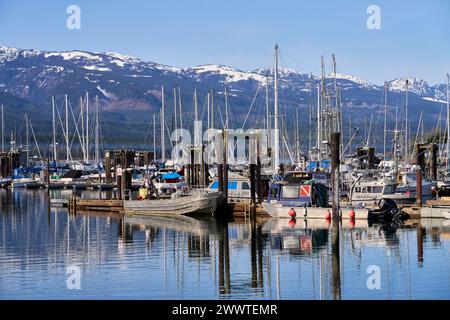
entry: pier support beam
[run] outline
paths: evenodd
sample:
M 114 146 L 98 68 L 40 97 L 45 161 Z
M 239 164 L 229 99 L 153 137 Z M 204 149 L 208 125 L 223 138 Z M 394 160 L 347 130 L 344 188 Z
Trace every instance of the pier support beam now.
M 422 206 L 422 175 L 420 167 L 417 167 L 416 170 L 416 202 L 418 207 L 421 208 Z
M 332 191 L 332 218 L 336 220 L 340 219 L 339 214 L 339 200 L 340 196 L 339 191 L 339 177 L 340 155 L 339 151 L 340 147 L 340 132 L 336 132 L 331 134 L 331 169 Z
M 433 143 L 430 147 L 430 178 L 435 181 L 437 180 L 437 145 Z
M 105 183 L 111 183 L 111 160 L 110 153 L 111 152 L 107 151 L 105 153 Z
M 256 165 L 252 163 L 249 165 L 250 173 L 250 180 L 251 198 L 251 204 L 254 205 L 256 204 L 256 199 L 255 195 L 256 191 L 256 180 L 255 182 Z

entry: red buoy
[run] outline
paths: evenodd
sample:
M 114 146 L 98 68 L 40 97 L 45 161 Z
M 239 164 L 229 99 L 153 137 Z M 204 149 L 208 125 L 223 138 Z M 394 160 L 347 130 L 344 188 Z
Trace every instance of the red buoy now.
M 288 223 L 289 225 L 289 227 L 294 228 L 296 224 L 296 220 L 297 219 L 293 218 L 291 219 L 290 219 Z
M 292 207 L 289 212 L 289 216 L 293 218 L 296 217 L 296 212 Z
M 331 219 L 331 214 L 330 210 L 327 210 L 326 214 L 325 215 L 325 219 L 328 219 L 326 220 Z
M 329 226 L 331 223 L 331 218 L 326 218 L 325 221 L 327 226 Z
M 355 212 L 352 208 L 349 213 L 349 216 L 351 220 L 354 220 L 355 218 Z

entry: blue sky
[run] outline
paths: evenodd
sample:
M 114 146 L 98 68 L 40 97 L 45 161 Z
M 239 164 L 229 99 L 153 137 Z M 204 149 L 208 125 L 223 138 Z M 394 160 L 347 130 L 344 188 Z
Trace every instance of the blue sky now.
M 227 65 L 244 70 L 269 67 L 272 62 L 274 42 L 279 42 L 281 53 L 281 66 L 305 72 L 319 73 L 320 69 L 320 56 L 325 55 L 327 71 L 331 70 L 331 54 L 336 53 L 338 72 L 351 74 L 376 83 L 402 76 L 417 76 L 432 84 L 445 82 L 445 73 L 450 71 L 450 0 L 423 1 L 353 0 L 330 1 L 272 0 L 249 1 L 239 0 L 217 1 L 213 0 L 107 1 L 98 0 L 48 1 L 0 0 L 0 45 L 23 48 L 33 48 L 47 50 L 60 50 L 115 51 L 136 56 L 148 60 L 175 66 L 191 66 L 210 63 Z M 66 8 L 71 4 L 77 4 L 81 10 L 81 30 L 70 30 L 66 28 Z M 370 30 L 366 28 L 367 7 L 374 4 L 381 8 L 381 30 Z

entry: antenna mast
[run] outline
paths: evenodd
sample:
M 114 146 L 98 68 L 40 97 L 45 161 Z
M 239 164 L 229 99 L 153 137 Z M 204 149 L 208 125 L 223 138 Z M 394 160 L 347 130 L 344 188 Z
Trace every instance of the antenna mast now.
M 279 168 L 279 148 L 280 144 L 279 140 L 278 121 L 278 48 L 279 48 L 277 44 L 276 44 L 274 50 L 275 48 L 275 61 L 274 84 L 274 160 L 273 167 L 274 173 L 277 173 Z

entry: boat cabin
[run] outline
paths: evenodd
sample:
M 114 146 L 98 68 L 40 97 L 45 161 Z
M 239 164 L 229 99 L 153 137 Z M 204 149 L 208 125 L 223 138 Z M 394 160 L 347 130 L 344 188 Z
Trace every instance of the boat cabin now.
M 307 206 L 328 207 L 328 194 L 326 186 L 313 180 L 308 180 L 298 184 L 294 184 L 283 182 L 276 182 L 271 184 L 269 189 L 268 202 L 271 203 L 279 203 L 290 206 Z
M 246 177 L 235 174 L 233 172 L 229 172 L 228 179 L 229 179 L 228 184 L 228 200 L 232 202 L 239 202 L 245 200 L 251 200 L 251 191 L 250 180 Z M 218 190 L 218 180 L 219 179 L 215 178 L 208 188 L 209 190 L 216 191 Z

